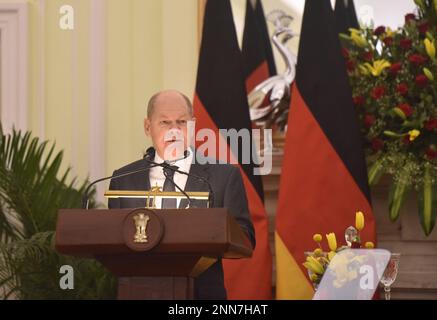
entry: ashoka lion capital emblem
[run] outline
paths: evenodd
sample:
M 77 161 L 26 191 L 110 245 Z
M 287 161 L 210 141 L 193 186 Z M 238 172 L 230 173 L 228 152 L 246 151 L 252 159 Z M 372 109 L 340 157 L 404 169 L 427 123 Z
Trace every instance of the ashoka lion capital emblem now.
M 134 238 L 134 242 L 137 243 L 146 243 L 148 242 L 147 235 L 146 230 L 147 232 L 147 226 L 150 219 L 150 217 L 149 216 L 144 214 L 145 213 L 139 213 L 133 217 L 134 223 L 135 221 L 136 232 Z

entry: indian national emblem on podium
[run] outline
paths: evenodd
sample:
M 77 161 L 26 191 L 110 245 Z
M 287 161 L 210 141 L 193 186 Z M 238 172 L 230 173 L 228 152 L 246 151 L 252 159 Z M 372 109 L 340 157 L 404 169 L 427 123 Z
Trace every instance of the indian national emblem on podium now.
M 134 242 L 137 243 L 146 243 L 148 242 L 147 235 L 146 231 L 148 222 L 150 218 L 143 213 L 139 213 L 133 217 L 135 223 L 136 231 L 134 238 Z

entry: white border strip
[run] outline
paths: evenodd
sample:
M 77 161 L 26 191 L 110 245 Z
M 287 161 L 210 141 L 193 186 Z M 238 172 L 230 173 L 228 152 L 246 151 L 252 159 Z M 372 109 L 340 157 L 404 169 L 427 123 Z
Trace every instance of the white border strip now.
M 71 56 L 72 60 L 71 62 L 72 92 L 72 106 L 71 113 L 73 128 L 72 127 L 71 144 L 72 148 L 71 149 L 72 166 L 71 171 L 73 176 L 75 177 L 78 175 L 79 157 L 79 133 L 74 130 L 74 126 L 78 125 L 80 121 L 78 118 L 78 96 L 79 92 L 78 73 L 79 68 L 78 37 L 78 28 L 74 27 L 72 31 L 71 44 Z M 74 6 L 78 3 L 74 0 L 71 5 Z
M 37 103 L 36 103 L 39 116 L 38 123 L 39 128 L 38 129 L 39 137 L 44 141 L 46 133 L 45 126 L 46 122 L 45 119 L 46 115 L 45 96 L 45 86 L 46 76 L 45 69 L 46 65 L 45 50 L 45 29 L 46 31 L 45 22 L 46 3 L 45 0 L 38 0 L 38 15 L 39 19 L 38 28 L 38 60 L 37 99 Z
M 28 98 L 28 7 L 26 1 L 18 2 L 0 3 L 0 27 L 1 53 L 1 116 L 4 133 L 11 132 L 12 128 L 27 130 Z
M 89 127 L 89 157 L 90 179 L 92 180 L 100 178 L 104 176 L 106 172 L 106 145 L 105 134 L 106 128 L 105 124 L 106 118 L 106 4 L 105 0 L 90 0 L 91 7 L 90 42 L 90 84 Z M 105 185 L 102 183 L 97 185 L 97 193 L 96 197 L 99 202 L 105 202 L 104 195 Z

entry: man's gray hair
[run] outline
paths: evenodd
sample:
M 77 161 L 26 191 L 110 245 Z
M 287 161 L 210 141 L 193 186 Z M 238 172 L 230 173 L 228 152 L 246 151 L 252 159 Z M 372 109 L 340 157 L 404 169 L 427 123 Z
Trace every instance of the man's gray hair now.
M 147 118 L 150 119 L 152 114 L 153 114 L 155 106 L 155 103 L 160 94 L 164 92 L 162 91 L 157 93 L 156 93 L 149 99 L 147 109 Z M 177 91 L 182 97 L 185 100 L 190 116 L 193 116 L 193 106 L 189 98 L 181 92 Z

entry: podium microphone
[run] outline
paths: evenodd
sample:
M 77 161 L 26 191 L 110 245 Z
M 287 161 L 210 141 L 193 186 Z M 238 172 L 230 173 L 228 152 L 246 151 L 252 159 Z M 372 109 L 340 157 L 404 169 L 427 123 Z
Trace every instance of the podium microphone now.
M 186 150 L 184 152 L 184 157 L 170 161 L 166 161 L 160 164 L 153 161 L 156 151 L 153 147 L 149 147 L 146 152 L 143 158 L 149 163 L 154 166 L 161 166 L 169 169 L 175 172 L 186 175 L 190 178 L 190 176 L 199 180 L 207 184 L 209 191 L 209 198 L 208 200 L 209 208 L 212 208 L 214 201 L 214 195 L 212 187 L 209 181 L 203 177 L 193 174 L 176 169 L 175 167 L 171 165 L 171 162 L 175 162 L 180 160 L 185 159 L 189 156 L 190 151 Z M 173 182 L 173 183 L 187 198 L 190 203 L 191 203 L 190 199 L 186 193 Z
M 175 167 L 171 165 L 171 162 L 181 160 L 186 158 L 190 155 L 188 150 L 184 151 L 184 155 L 181 159 L 177 159 L 170 162 L 157 163 L 152 160 L 155 155 L 155 149 L 151 147 L 147 149 L 143 159 L 147 161 L 150 165 L 139 169 L 119 174 L 113 175 L 98 179 L 89 184 L 84 193 L 82 199 L 82 209 L 89 209 L 89 198 L 88 196 L 89 192 L 94 185 L 100 182 L 111 179 L 116 179 L 138 173 L 146 171 L 154 167 L 161 166 L 159 167 L 168 168 L 173 171 L 182 174 L 193 177 L 204 182 L 208 185 L 209 191 L 209 200 L 208 198 L 209 207 L 211 208 L 214 201 L 214 196 L 211 184 L 205 178 L 176 169 Z M 191 205 L 191 200 L 184 190 L 183 190 L 173 182 L 175 181 L 169 180 L 172 181 L 176 188 L 182 192 L 186 197 Z
M 90 190 L 91 190 L 91 187 L 100 182 L 111 179 L 116 179 L 137 173 L 146 171 L 153 167 L 158 166 L 160 166 L 160 164 L 155 164 L 151 166 L 146 166 L 140 169 L 135 170 L 119 174 L 113 175 L 95 180 L 89 185 L 88 186 L 84 192 L 82 199 L 82 208 L 84 209 L 88 209 L 89 207 L 89 199 L 88 195 Z
M 189 153 L 186 149 L 182 158 L 176 159 L 169 161 L 165 161 L 162 163 L 158 163 L 152 160 L 155 156 L 155 150 L 153 147 L 149 147 L 146 152 L 143 158 L 145 160 L 154 167 L 155 167 L 159 166 L 163 168 L 163 173 L 166 179 L 168 179 L 175 187 L 177 189 L 187 198 L 188 202 L 188 206 L 191 207 L 192 205 L 192 200 L 186 192 L 175 183 L 173 179 L 170 179 L 169 174 L 166 170 L 170 170 L 172 171 L 186 174 L 185 172 L 179 171 L 177 166 L 174 166 L 170 164 L 173 163 L 177 161 L 185 159 L 189 156 Z

